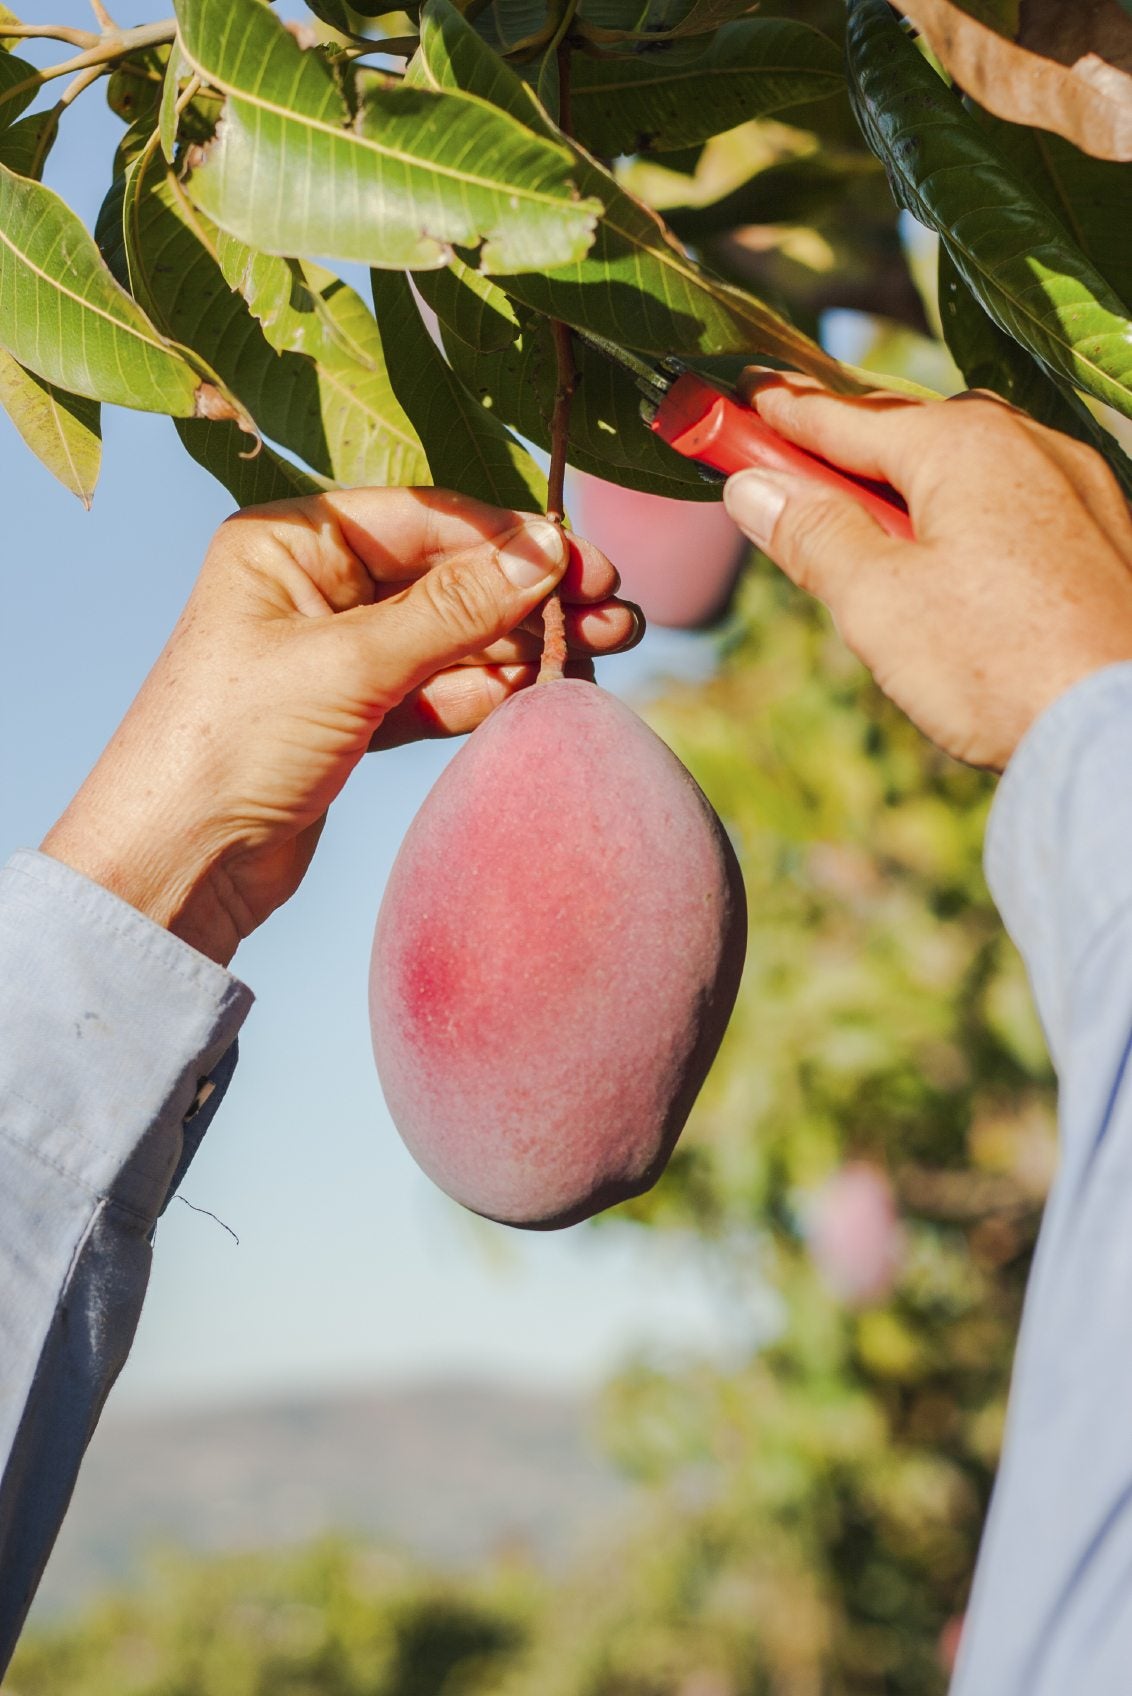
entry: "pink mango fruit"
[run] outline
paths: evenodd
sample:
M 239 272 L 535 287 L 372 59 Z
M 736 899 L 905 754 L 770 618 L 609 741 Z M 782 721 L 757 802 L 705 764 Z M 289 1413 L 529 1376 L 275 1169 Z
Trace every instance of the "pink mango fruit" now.
M 698 628 L 724 613 L 749 546 L 720 503 L 678 500 L 622 488 L 586 473 L 573 473 L 569 503 L 574 528 L 606 553 L 621 574 L 623 594 L 640 605 L 649 622 L 673 628 Z
M 651 1187 L 663 1169 L 721 1041 L 738 988 L 747 932 L 740 871 L 722 825 L 692 777 L 661 740 L 621 702 L 592 683 L 560 679 L 533 687 L 496 709 L 446 768 L 413 821 L 392 870 L 376 927 L 370 982 L 371 1022 L 379 1076 L 394 1123 L 417 1162 L 448 1194 L 475 1212 L 513 1225 L 544 1229 L 569 1224 Z
M 849 1162 L 820 1188 L 807 1210 L 806 1235 L 810 1254 L 824 1282 L 834 1295 L 852 1305 L 867 1305 L 883 1301 L 891 1291 L 902 1266 L 905 1236 L 898 1218 L 891 1184 L 884 1170 L 865 1162 Z

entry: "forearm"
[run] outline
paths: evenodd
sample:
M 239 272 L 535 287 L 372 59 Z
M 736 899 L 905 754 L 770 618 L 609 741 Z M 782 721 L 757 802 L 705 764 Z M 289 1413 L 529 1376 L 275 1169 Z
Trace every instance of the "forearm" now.
M 151 1230 L 214 1113 L 235 1062 L 235 1035 L 252 999 L 243 985 L 98 886 L 45 856 L 21 854 L 0 873 L 0 1215 L 0 1576 L 0 1667 L 6 1664 L 65 1510 L 86 1443 L 133 1338 L 148 1278 Z
M 1060 1161 L 1030 1284 L 1014 1376 L 1003 1461 L 982 1549 L 954 1696 L 1061 1696 L 1073 1689 L 1095 1696 L 1125 1696 L 1132 1654 L 1132 1348 L 1132 1084 L 1127 1065 L 1132 1036 L 1132 665 L 1096 674 L 1064 697 L 1037 722 L 1008 771 L 992 819 L 986 864 L 993 893 L 1028 966 L 1059 1077 Z

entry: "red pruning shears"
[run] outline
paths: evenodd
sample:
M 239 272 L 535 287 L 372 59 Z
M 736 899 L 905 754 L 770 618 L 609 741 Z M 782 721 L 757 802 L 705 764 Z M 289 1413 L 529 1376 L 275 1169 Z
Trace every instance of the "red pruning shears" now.
M 642 394 L 641 417 L 649 429 L 684 457 L 725 476 L 750 468 L 764 468 L 801 476 L 851 495 L 890 534 L 904 540 L 913 536 L 905 500 L 890 485 L 853 474 L 785 440 L 732 392 L 726 391 L 684 366 L 680 360 L 670 356 L 654 364 L 586 331 L 574 331 L 578 338 L 632 374 Z

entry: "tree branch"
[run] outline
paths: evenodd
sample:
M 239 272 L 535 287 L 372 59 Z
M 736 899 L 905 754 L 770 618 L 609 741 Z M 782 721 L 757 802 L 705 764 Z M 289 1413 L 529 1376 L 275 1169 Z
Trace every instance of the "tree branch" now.
M 96 45 L 70 59 L 44 69 L 33 76 L 11 85 L 0 94 L 0 106 L 26 92 L 38 88 L 49 81 L 96 66 L 108 66 L 134 52 L 174 40 L 177 25 L 173 18 L 162 22 L 124 30 L 99 39 Z M 12 33 L 5 25 L 4 34 Z
M 553 319 L 551 325 L 556 361 L 556 385 L 551 427 L 551 455 L 548 475 L 547 516 L 561 526 L 565 519 L 564 492 L 572 402 L 577 380 L 572 345 L 572 333 L 568 325 Z M 543 647 L 538 682 L 543 683 L 563 678 L 567 655 L 564 615 L 560 594 L 554 591 L 543 605 Z M 570 44 L 565 30 L 556 48 L 559 91 L 559 126 L 566 135 L 570 134 Z

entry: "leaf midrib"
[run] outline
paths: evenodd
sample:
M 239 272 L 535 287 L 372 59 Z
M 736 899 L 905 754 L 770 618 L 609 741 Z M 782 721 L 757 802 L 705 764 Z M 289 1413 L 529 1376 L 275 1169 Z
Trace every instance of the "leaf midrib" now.
M 512 184 L 503 185 L 416 155 L 382 145 L 363 133 L 344 129 L 276 104 L 259 96 L 216 79 L 214 74 L 192 56 L 186 47 L 186 56 L 197 72 L 206 78 L 226 96 L 278 117 L 285 122 L 289 122 L 369 150 L 382 158 L 448 178 L 464 186 L 477 187 L 498 196 L 516 196 L 560 213 L 576 211 L 585 216 L 583 202 L 573 200 L 567 195 L 557 196 Z M 500 117 L 537 142 L 560 154 L 566 165 L 570 162 L 569 153 L 538 137 L 497 107 Z M 450 96 L 456 91 L 443 90 Z
M 9 236 L 0 223 L 0 241 L 12 251 L 26 268 L 52 288 L 84 309 L 94 314 L 164 356 L 175 361 L 175 356 L 161 341 L 146 335 L 138 326 L 130 324 L 128 320 L 120 318 L 66 286 L 37 265 Z

